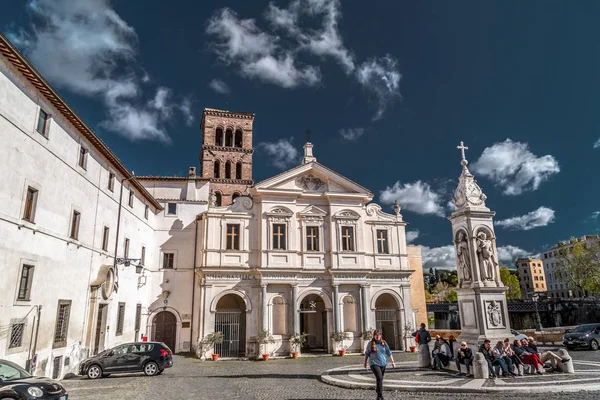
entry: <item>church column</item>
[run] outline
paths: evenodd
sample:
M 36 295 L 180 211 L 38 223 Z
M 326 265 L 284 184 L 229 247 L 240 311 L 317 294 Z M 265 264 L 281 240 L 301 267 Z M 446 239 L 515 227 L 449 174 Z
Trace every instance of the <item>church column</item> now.
M 292 287 L 292 302 L 293 324 L 293 332 L 294 334 L 299 333 L 299 325 L 300 325 L 298 309 L 297 305 L 298 299 L 298 289 L 297 284 L 293 284 Z
M 267 285 L 266 284 L 262 285 L 261 284 L 262 294 L 262 329 L 264 330 L 268 330 L 268 323 L 267 302 Z
M 361 309 L 362 313 L 363 331 L 367 331 L 369 329 L 368 310 L 367 288 L 367 286 L 365 285 L 361 285 L 361 298 L 362 302 Z
M 334 318 L 334 322 L 335 332 L 339 332 L 340 330 L 339 306 L 339 302 L 338 298 L 339 294 L 338 288 L 339 289 L 338 285 L 333 285 L 333 304 Z

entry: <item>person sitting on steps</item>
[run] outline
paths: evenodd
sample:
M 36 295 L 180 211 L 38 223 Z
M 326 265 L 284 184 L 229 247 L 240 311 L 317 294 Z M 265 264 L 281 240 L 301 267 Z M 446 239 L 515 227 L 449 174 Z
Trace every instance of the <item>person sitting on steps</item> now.
M 501 359 L 496 359 L 496 358 L 491 347 L 491 342 L 489 339 L 485 339 L 483 344 L 480 346 L 479 351 L 483 354 L 486 361 L 487 361 L 489 374 L 489 378 L 497 378 L 493 366 L 497 365 L 501 368 L 504 375 L 507 376 L 508 374 L 506 363 Z
M 462 376 L 460 364 L 464 364 L 466 368 L 466 377 L 471 377 L 470 370 L 473 360 L 473 351 L 468 347 L 466 342 L 463 341 L 459 349 L 457 350 L 457 354 L 455 360 L 456 366 L 458 371 L 457 376 Z
M 554 353 L 550 351 L 547 351 L 543 353 L 539 353 L 537 346 L 536 346 L 532 337 L 529 337 L 529 339 L 523 339 L 522 342 L 524 348 L 529 352 L 533 354 L 536 354 L 541 361 L 543 367 L 545 364 L 545 362 L 550 361 L 552 366 L 552 371 L 560 371 L 559 363 L 565 363 L 571 360 L 568 358 L 563 358 Z
M 439 343 L 439 347 L 436 351 L 434 348 L 434 359 L 433 364 L 434 362 L 433 369 L 436 370 L 441 370 L 442 365 L 447 366 L 449 362 L 452 358 L 451 353 L 452 355 L 450 348 L 448 344 L 444 339 L 440 337 L 437 341 Z
M 502 369 L 504 376 L 508 376 L 507 373 L 514 377 L 516 375 L 513 371 L 513 364 L 512 360 L 508 355 L 505 350 L 503 341 L 498 341 L 496 345 L 493 349 L 493 352 L 496 364 L 492 363 L 494 365 L 499 365 Z M 502 368 L 502 363 L 505 363 L 505 368 Z
M 519 340 L 515 340 L 513 344 L 513 350 L 523 363 L 534 366 L 537 374 L 542 374 L 540 369 L 540 365 L 544 366 L 543 364 L 537 355 L 530 352 L 525 348 Z

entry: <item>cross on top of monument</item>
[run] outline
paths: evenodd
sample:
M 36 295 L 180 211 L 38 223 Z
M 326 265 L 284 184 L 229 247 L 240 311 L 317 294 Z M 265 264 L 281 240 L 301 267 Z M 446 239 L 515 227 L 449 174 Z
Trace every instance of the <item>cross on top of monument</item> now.
M 465 146 L 463 141 L 461 141 L 459 146 L 457 146 L 457 149 L 461 150 L 461 154 L 462 158 L 461 165 L 463 165 L 465 168 L 468 163 L 465 156 L 465 150 L 468 150 L 469 148 Z
M 311 133 L 310 129 L 307 129 L 305 133 L 306 133 L 306 142 L 309 143 L 310 143 L 310 139 Z

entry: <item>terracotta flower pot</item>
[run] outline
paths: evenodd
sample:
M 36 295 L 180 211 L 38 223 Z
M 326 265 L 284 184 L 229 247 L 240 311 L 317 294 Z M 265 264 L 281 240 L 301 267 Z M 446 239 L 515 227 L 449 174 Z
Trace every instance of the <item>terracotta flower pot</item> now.
M 410 346 L 409 349 L 410 347 L 410 352 L 416 352 L 416 346 Z
M 219 357 L 219 354 L 212 354 L 211 357 L 212 357 L 212 361 L 217 361 Z
M 297 359 L 299 355 L 299 352 L 291 352 L 291 354 L 292 358 Z
M 262 354 L 262 357 L 264 361 L 267 361 L 269 358 L 269 354 Z
M 344 350 L 340 350 L 342 349 L 338 350 L 339 357 L 340 356 L 344 356 L 346 351 Z

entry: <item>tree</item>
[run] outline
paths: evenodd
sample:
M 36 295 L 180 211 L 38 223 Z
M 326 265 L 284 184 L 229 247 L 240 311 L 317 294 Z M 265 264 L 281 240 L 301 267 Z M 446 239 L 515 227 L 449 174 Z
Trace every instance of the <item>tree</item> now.
M 506 292 L 506 296 L 507 300 L 520 300 L 522 297 L 519 280 L 515 275 L 513 275 L 509 269 L 505 267 L 500 267 L 500 277 L 503 284 L 508 287 L 508 291 Z
M 452 287 L 446 282 L 439 282 L 435 287 L 432 292 L 433 297 L 436 302 L 440 302 L 444 301 L 455 302 L 457 301 L 457 294 L 453 287 Z
M 597 240 L 593 241 L 583 241 L 571 242 L 566 245 L 562 243 L 558 245 L 557 268 L 555 274 L 558 279 L 566 282 L 569 287 L 578 289 L 583 293 L 596 294 L 600 293 L 600 243 Z

